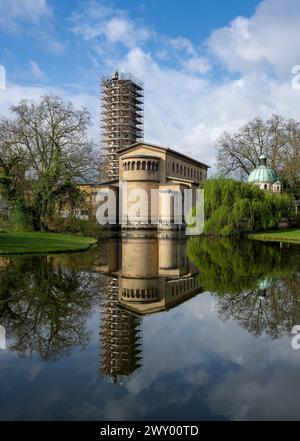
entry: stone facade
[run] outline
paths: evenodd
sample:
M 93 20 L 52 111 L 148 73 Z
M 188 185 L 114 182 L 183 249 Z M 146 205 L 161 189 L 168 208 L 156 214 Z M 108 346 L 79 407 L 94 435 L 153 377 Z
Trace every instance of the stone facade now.
M 123 228 L 153 228 L 166 229 L 174 227 L 174 198 L 178 195 L 182 198 L 185 189 L 191 189 L 193 196 L 193 204 L 196 199 L 196 190 L 203 181 L 207 179 L 207 171 L 209 166 L 173 150 L 163 147 L 143 142 L 140 142 L 119 151 L 119 180 L 110 182 L 97 187 L 98 189 L 102 189 L 113 191 L 117 196 L 120 183 L 126 183 L 128 195 L 133 189 L 138 191 L 142 190 L 146 192 L 148 197 L 148 209 L 146 215 L 146 219 L 140 216 L 123 225 Z M 123 200 L 121 214 L 122 218 L 126 218 L 134 203 L 129 199 Z M 152 190 L 158 190 L 159 199 L 153 202 Z M 152 223 L 155 216 L 157 222 Z
M 146 234 L 142 231 L 131 232 L 122 234 L 121 244 L 118 240 L 111 239 L 107 244 L 107 264 L 94 270 L 117 278 L 116 283 L 118 294 L 118 301 L 119 305 L 138 315 L 144 315 L 169 309 L 202 292 L 202 288 L 198 281 L 198 269 L 187 259 L 185 250 L 187 242 L 185 237 L 175 232 L 155 232 Z

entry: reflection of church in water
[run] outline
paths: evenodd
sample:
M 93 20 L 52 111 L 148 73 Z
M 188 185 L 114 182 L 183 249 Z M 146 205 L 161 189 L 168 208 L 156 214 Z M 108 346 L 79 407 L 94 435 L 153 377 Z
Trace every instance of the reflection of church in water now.
M 142 366 L 142 316 L 170 309 L 198 294 L 202 291 L 197 281 L 197 269 L 187 260 L 185 252 L 186 239 L 170 233 L 159 234 L 147 236 L 145 232 L 140 233 L 136 232 L 123 234 L 121 239 L 112 239 L 107 242 L 105 264 L 96 269 L 103 274 L 102 281 L 102 311 L 100 335 L 101 339 L 101 374 L 109 376 L 112 382 L 118 382 L 130 376 Z

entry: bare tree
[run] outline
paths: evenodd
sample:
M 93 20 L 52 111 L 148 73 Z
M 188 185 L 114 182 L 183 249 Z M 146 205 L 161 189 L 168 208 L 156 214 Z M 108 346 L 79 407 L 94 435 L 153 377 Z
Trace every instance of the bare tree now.
M 34 103 L 24 100 L 18 105 L 10 108 L 17 118 L 12 122 L 7 120 L 2 121 L 9 124 L 14 150 L 27 158 L 33 176 L 38 177 L 42 176 L 55 166 L 60 179 L 72 176 L 73 179 L 84 179 L 94 167 L 92 144 L 87 139 L 87 131 L 91 123 L 91 117 L 87 109 L 76 110 L 71 102 L 64 102 L 61 98 L 51 95 L 44 95 L 39 103 Z
M 5 172 L 7 178 L 0 182 L 0 189 L 8 196 L 7 185 L 10 181 L 17 182 L 19 187 L 18 195 L 19 199 L 23 189 L 26 193 L 26 200 L 29 205 L 36 229 L 43 228 L 45 216 L 50 215 L 54 208 L 60 201 L 72 196 L 73 203 L 76 195 L 76 183 L 83 182 L 94 178 L 97 173 L 97 159 L 94 152 L 92 143 L 88 139 L 87 132 L 91 122 L 91 116 L 85 108 L 78 110 L 69 102 L 64 102 L 61 98 L 51 95 L 44 95 L 38 103 L 23 100 L 11 109 L 15 117 L 14 119 L 0 118 L 0 176 Z

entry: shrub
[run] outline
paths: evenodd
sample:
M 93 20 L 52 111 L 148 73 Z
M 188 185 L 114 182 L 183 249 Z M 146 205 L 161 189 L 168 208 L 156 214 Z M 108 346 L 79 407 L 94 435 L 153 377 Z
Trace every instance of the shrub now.
M 51 222 L 51 229 L 67 233 L 78 234 L 89 237 L 93 237 L 97 238 L 102 237 L 103 233 L 103 229 L 94 219 L 88 220 L 79 219 L 71 216 L 65 219 L 57 218 Z

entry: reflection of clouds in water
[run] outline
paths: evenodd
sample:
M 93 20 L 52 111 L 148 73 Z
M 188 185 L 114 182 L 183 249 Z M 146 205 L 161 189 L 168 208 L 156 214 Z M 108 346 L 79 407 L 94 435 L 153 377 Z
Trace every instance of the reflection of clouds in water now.
M 217 412 L 224 414 L 232 419 L 261 420 L 300 420 L 299 397 L 300 390 L 299 379 L 299 366 L 288 366 L 284 365 L 277 368 L 271 366 L 267 369 L 262 369 L 258 366 L 256 370 L 249 370 L 245 367 L 241 372 L 233 373 L 229 373 L 223 383 L 212 389 L 209 399 L 210 406 Z
M 148 388 L 158 388 L 164 385 L 157 385 L 160 377 L 176 374 L 177 391 L 166 388 L 165 394 L 160 394 L 159 406 L 167 405 L 171 402 L 181 406 L 188 402 L 195 392 L 205 386 L 209 386 L 208 403 L 213 413 L 235 418 L 248 418 L 259 419 L 261 409 L 265 409 L 263 414 L 267 419 L 275 415 L 280 419 L 282 401 L 279 396 L 282 383 L 288 383 L 289 396 L 294 396 L 295 404 L 290 397 L 287 406 L 292 405 L 294 410 L 291 414 L 296 419 L 300 409 L 297 405 L 297 394 L 293 393 L 294 385 L 288 379 L 290 375 L 295 377 L 296 368 L 300 361 L 290 349 L 290 339 L 287 337 L 273 342 L 270 337 L 264 335 L 258 339 L 237 326 L 234 321 L 220 322 L 212 312 L 211 306 L 215 301 L 212 297 L 201 295 L 198 299 L 180 307 L 181 314 L 181 321 L 177 319 L 173 334 L 169 332 L 168 322 L 172 322 L 172 315 L 175 311 L 165 314 L 164 320 L 157 320 L 154 327 L 156 333 L 161 334 L 164 338 L 153 335 L 151 341 L 147 341 L 149 336 L 145 328 L 145 359 L 143 376 L 136 378 L 128 386 L 128 390 L 137 394 Z M 196 322 L 199 307 L 205 314 L 205 320 Z M 178 343 L 178 335 L 185 346 L 181 358 Z M 220 371 L 215 377 L 212 371 L 212 364 L 217 365 Z M 166 352 L 166 345 L 169 353 L 177 355 L 167 357 L 163 356 Z M 256 400 L 261 400 L 265 405 L 256 406 Z M 267 404 L 270 398 L 272 402 L 268 410 Z M 149 326 L 154 323 L 149 319 Z M 268 397 L 270 390 L 273 395 Z M 236 412 L 227 410 L 233 408 Z M 243 408 L 243 413 L 237 410 Z M 263 383 L 267 384 L 264 390 Z M 160 400 L 166 397 L 164 402 Z
M 28 372 L 28 382 L 32 382 L 36 380 L 40 373 L 43 371 L 44 365 L 42 362 L 36 361 L 37 362 L 33 362 Z
M 28 359 L 21 366 L 15 356 L 9 364 L 0 366 L 1 379 L 6 383 L 6 395 L 13 395 L 14 389 L 11 379 L 30 378 L 31 415 L 38 419 L 45 416 L 49 418 L 122 420 L 139 419 L 163 419 L 170 412 L 180 418 L 179 413 L 185 409 L 185 419 L 191 414 L 195 420 L 206 417 L 217 418 L 223 415 L 228 418 L 240 419 L 281 418 L 297 418 L 298 404 L 297 374 L 300 361 L 298 352 L 291 349 L 289 337 L 274 341 L 266 335 L 256 338 L 230 320 L 223 322 L 214 313 L 216 299 L 208 294 L 200 294 L 198 297 L 168 312 L 146 317 L 144 321 L 144 362 L 143 371 L 123 386 L 110 384 L 99 379 L 97 342 L 98 326 L 97 313 L 91 317 L 88 327 L 93 323 L 95 336 L 91 345 L 82 353 L 77 351 L 70 357 L 51 364 L 43 364 L 44 368 L 40 372 L 34 359 Z M 16 408 L 8 401 L 8 411 L 13 418 Z M 27 398 L 24 390 L 20 402 Z M 281 409 L 285 402 L 286 410 Z
M 220 305 L 231 298 L 213 296 L 203 293 L 173 309 L 143 317 L 143 370 L 123 385 L 113 385 L 99 376 L 99 308 L 93 304 L 92 289 L 75 295 L 72 287 L 72 302 L 77 299 L 72 310 L 70 325 L 84 317 L 82 324 L 85 330 L 93 332 L 85 350 L 79 351 L 80 345 L 74 344 L 68 357 L 58 357 L 56 362 L 39 362 L 36 354 L 21 361 L 13 352 L 0 352 L 3 362 L 0 366 L 1 389 L 6 405 L 0 418 L 46 419 L 118 420 L 151 419 L 219 419 L 223 417 L 229 419 L 267 419 L 298 418 L 299 408 L 297 401 L 300 390 L 297 381 L 300 359 L 300 351 L 292 351 L 290 338 L 283 331 L 278 339 L 272 339 L 262 325 L 260 337 L 256 337 L 247 330 L 239 325 L 235 309 L 227 316 L 220 314 Z M 276 304 L 283 305 L 285 301 L 295 297 L 289 295 L 295 288 L 292 284 L 284 295 L 280 284 L 281 296 Z M 245 301 L 245 296 L 239 294 L 237 299 L 245 312 L 253 303 Z M 280 320 L 290 316 L 291 308 L 281 308 Z M 214 271 L 206 281 L 212 286 L 218 286 Z M 239 287 L 240 276 L 235 272 L 235 286 Z M 266 307 L 277 296 L 267 297 Z M 229 281 L 223 280 L 223 289 L 227 288 Z M 87 296 L 86 303 L 82 304 L 83 294 Z M 92 316 L 89 312 L 93 305 L 95 312 Z M 97 293 L 97 281 L 92 283 Z M 264 285 L 260 289 L 274 289 Z M 246 267 L 247 255 L 242 262 Z M 30 398 L 31 406 L 25 406 Z M 294 304 L 289 301 L 286 306 Z

